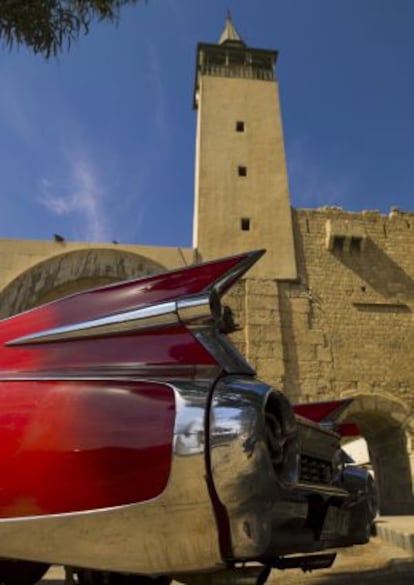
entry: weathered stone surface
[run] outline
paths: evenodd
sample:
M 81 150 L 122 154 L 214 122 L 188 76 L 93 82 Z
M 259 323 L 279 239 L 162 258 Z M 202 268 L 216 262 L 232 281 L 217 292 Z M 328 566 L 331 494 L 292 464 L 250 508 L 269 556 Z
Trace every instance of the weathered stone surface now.
M 190 264 L 193 254 L 187 251 L 167 249 L 163 255 L 162 250 L 143 247 L 123 247 L 116 245 L 102 245 L 44 242 L 16 241 L 12 247 L 8 241 L 0 243 L 0 260 L 5 259 L 8 264 L 13 259 L 13 277 L 9 280 L 10 271 L 2 272 L 0 262 L 0 282 L 4 283 L 0 295 L 0 305 L 2 316 L 7 316 L 34 306 L 80 290 L 118 281 L 163 271 L 172 263 L 171 267 L 183 265 L 187 259 Z M 148 253 L 145 257 L 142 252 Z
M 295 401 L 322 400 L 343 397 L 356 397 L 356 406 L 350 410 L 350 418 L 358 422 L 376 458 L 375 463 L 386 509 L 404 500 L 405 509 L 412 493 L 413 480 L 411 447 L 414 428 L 414 293 L 414 229 L 407 227 L 407 218 L 414 224 L 414 214 L 404 214 L 404 221 L 376 214 L 361 214 L 330 210 L 295 210 L 294 226 L 300 282 L 278 282 L 275 288 L 270 280 L 247 280 L 243 308 L 249 358 L 254 362 L 261 378 L 271 382 L 276 379 L 283 380 L 284 390 Z M 325 244 L 325 221 L 337 215 L 353 234 L 366 234 L 367 242 L 363 251 L 327 251 Z M 258 294 L 261 288 L 268 294 Z M 390 434 L 396 439 L 390 443 Z

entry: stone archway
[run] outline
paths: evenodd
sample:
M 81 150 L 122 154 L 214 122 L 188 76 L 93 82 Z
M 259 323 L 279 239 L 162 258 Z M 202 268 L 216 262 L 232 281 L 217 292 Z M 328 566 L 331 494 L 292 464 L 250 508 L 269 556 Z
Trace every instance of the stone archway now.
M 69 252 L 50 258 L 35 265 L 24 272 L 7 285 L 0 294 L 0 307 L 3 318 L 31 308 L 40 304 L 54 300 L 68 294 L 118 281 L 125 280 L 164 271 L 165 267 L 143 256 L 126 251 L 100 248 L 92 248 Z
M 375 474 L 379 494 L 380 512 L 384 514 L 410 514 L 414 513 L 413 471 L 410 456 L 410 446 L 411 440 L 414 436 L 414 423 L 408 407 L 398 400 L 378 394 L 354 395 L 346 393 L 346 397 L 352 397 L 354 401 L 347 412 L 347 416 L 344 422 L 353 422 L 357 424 L 363 436 L 367 442 L 371 461 Z

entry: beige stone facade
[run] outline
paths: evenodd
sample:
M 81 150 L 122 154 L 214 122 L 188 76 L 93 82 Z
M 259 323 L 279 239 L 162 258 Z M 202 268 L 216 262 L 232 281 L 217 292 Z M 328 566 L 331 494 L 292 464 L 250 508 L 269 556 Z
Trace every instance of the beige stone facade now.
M 231 28 L 218 45 L 200 45 L 198 51 L 195 98 L 198 121 L 196 155 L 196 182 L 194 230 L 194 249 L 41 241 L 0 240 L 0 304 L 3 317 L 77 290 L 250 249 L 267 248 L 267 254 L 225 300 L 232 308 L 239 329 L 231 335 L 234 342 L 256 368 L 260 378 L 284 390 L 294 402 L 346 397 L 355 398 L 348 417 L 359 425 L 367 441 L 379 484 L 382 511 L 413 511 L 414 454 L 412 444 L 414 433 L 414 214 L 394 210 L 387 216 L 374 212 L 349 213 L 339 209 L 291 210 L 289 197 L 278 92 L 274 72 L 276 52 L 247 48 Z
M 265 258 L 227 298 L 240 328 L 232 336 L 234 342 L 256 368 L 260 378 L 283 389 L 293 401 L 320 401 L 351 396 L 354 400 L 348 419 L 358 424 L 368 443 L 379 486 L 382 511 L 414 511 L 413 483 L 414 459 L 411 443 L 414 437 L 414 215 L 393 210 L 387 217 L 376 212 L 349 213 L 340 209 L 292 210 L 290 206 L 275 67 L 278 53 L 246 47 L 229 20 L 218 45 L 199 45 L 197 53 L 195 104 L 198 116 L 195 195 L 195 241 L 199 257 L 208 258 L 249 248 L 268 248 Z
M 196 177 L 195 200 L 194 245 L 202 259 L 210 259 L 260 247 L 266 248 L 268 252 L 254 270 L 255 275 L 265 278 L 296 278 L 296 267 L 287 176 L 277 83 L 249 78 L 225 78 L 209 75 L 201 75 L 198 84 Z M 243 131 L 237 131 L 237 124 L 242 125 Z M 278 246 L 273 246 L 276 233 Z
M 293 221 L 298 271 L 298 281 L 247 278 L 227 297 L 241 329 L 233 334 L 234 341 L 257 369 L 259 377 L 282 388 L 294 402 L 316 401 L 351 397 L 355 400 L 349 411 L 348 420 L 358 424 L 368 442 L 372 460 L 380 486 L 382 510 L 388 512 L 413 511 L 413 482 L 414 456 L 411 445 L 414 433 L 414 213 L 392 212 L 388 217 L 375 212 L 350 213 L 335 209 L 305 210 L 293 210 Z M 343 225 L 348 227 L 348 233 L 363 234 L 364 241 L 355 246 L 343 239 Z M 338 236 L 333 248 L 328 241 L 334 223 Z

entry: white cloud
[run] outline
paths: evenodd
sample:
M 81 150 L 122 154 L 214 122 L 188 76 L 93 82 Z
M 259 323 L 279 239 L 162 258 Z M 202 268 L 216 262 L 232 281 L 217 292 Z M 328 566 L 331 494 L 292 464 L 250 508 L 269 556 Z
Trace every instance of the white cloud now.
M 68 162 L 69 172 L 58 181 L 43 177 L 40 182 L 40 190 L 42 194 L 38 201 L 51 213 L 61 216 L 76 215 L 80 217 L 83 228 L 79 234 L 80 239 L 97 242 L 108 241 L 110 237 L 110 232 L 105 212 L 105 205 L 106 193 L 96 168 L 86 157 L 76 156 Z

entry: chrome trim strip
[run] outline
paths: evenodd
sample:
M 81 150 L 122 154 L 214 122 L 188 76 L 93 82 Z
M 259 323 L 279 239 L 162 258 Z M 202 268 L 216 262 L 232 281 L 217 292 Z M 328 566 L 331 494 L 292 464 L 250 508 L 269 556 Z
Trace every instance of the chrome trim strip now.
M 314 493 L 321 494 L 325 496 L 330 496 L 342 498 L 346 498 L 349 497 L 349 492 L 341 488 L 337 487 L 333 485 L 322 484 L 318 484 L 302 482 L 298 482 L 295 487 L 295 491 L 299 492 L 310 493 Z
M 157 327 L 177 324 L 178 320 L 175 302 L 166 302 L 159 304 L 123 312 L 87 321 L 80 322 L 65 326 L 54 328 L 18 338 L 7 342 L 5 345 L 9 346 L 57 341 L 90 337 L 114 335 Z
M 15 372 L 11 371 L 0 373 L 0 382 L 7 381 L 56 381 L 63 380 L 88 381 L 99 380 L 103 381 L 112 380 L 123 380 L 127 381 L 142 380 L 143 378 L 158 379 L 168 378 L 168 380 L 179 378 L 215 379 L 221 368 L 217 365 L 172 365 L 168 364 L 164 365 L 152 365 L 138 363 L 130 366 L 104 366 L 97 368 L 88 368 L 76 370 L 72 368 L 68 371 L 63 370 L 31 371 L 30 370 Z
M 213 304 L 212 299 L 213 293 L 191 297 L 178 299 L 176 302 L 176 308 L 179 319 L 186 325 L 211 326 L 218 322 L 218 318 L 214 315 L 212 306 Z
M 220 304 L 216 299 L 213 290 L 209 293 L 175 300 L 105 316 L 99 318 L 71 324 L 46 330 L 8 341 L 5 345 L 10 346 L 58 341 L 83 338 L 107 336 L 146 330 L 153 328 L 179 324 L 181 322 L 186 325 L 211 326 L 218 323 L 220 315 L 215 315 L 213 311 L 219 310 Z
M 247 253 L 245 258 L 221 277 L 206 290 L 215 289 L 220 296 L 232 285 L 229 283 L 235 282 L 239 278 L 265 254 L 266 250 L 265 249 L 261 249 L 253 251 Z
M 207 350 L 223 367 L 227 374 L 237 374 L 254 375 L 256 372 L 245 359 L 243 355 L 237 350 L 225 336 L 220 334 L 217 330 L 197 327 L 189 327 L 196 338 Z

